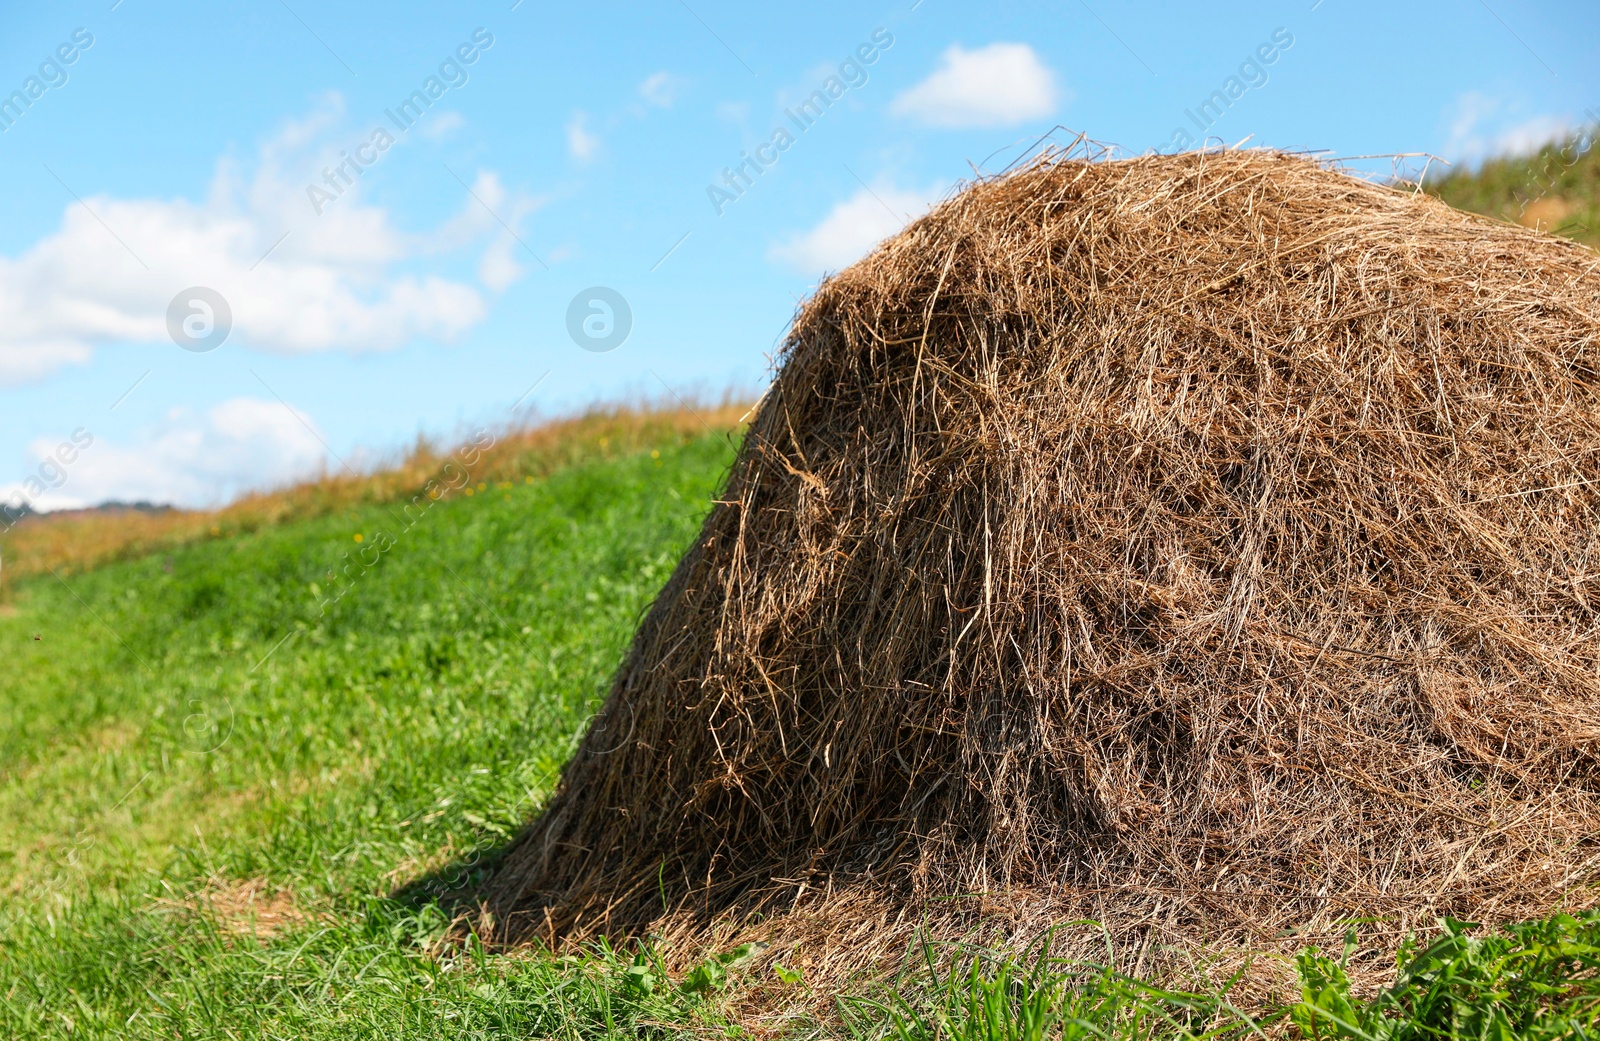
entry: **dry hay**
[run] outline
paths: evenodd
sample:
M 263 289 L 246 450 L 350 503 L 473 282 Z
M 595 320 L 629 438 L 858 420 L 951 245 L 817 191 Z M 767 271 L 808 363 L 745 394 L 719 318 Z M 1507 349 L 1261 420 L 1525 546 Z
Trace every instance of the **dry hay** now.
M 1600 259 L 1587 249 L 1275 152 L 1229 151 L 1094 162 L 1059 156 L 966 189 L 821 287 L 800 312 L 720 499 L 650 613 L 552 802 L 513 848 L 485 898 L 509 937 L 575 937 L 679 926 L 715 931 L 818 899 L 847 916 L 852 892 L 914 924 L 927 912 L 971 919 L 1000 903 L 1014 925 L 1093 915 L 1118 939 L 1258 947 L 1315 935 L 1354 915 L 1406 929 L 1443 913 L 1497 920 L 1596 902 L 1600 715 Z
M 264 943 L 284 932 L 302 927 L 314 917 L 302 910 L 290 891 L 275 888 L 264 878 L 238 880 L 213 875 L 193 892 L 179 898 L 167 898 L 156 901 L 157 906 L 183 913 L 202 916 L 226 936 L 251 938 Z

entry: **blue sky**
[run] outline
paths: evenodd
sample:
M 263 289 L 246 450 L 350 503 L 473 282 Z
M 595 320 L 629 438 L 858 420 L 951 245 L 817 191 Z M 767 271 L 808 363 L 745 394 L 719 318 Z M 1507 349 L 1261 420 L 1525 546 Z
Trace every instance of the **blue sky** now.
M 29 497 L 40 509 L 134 497 L 202 506 L 328 466 L 366 465 L 417 437 L 576 409 L 592 401 L 757 390 L 797 304 L 815 284 L 977 171 L 994 172 L 1057 124 L 1135 153 L 1184 145 L 1181 134 L 1349 156 L 1427 151 L 1458 163 L 1542 140 L 1600 112 L 1600 7 L 1525 1 L 1377 4 L 1333 0 L 1209 5 L 1018 3 L 992 8 L 941 0 L 771 6 L 706 0 L 554 5 L 531 0 L 446 5 L 102 0 L 92 3 L 8 4 L 0 47 L 0 102 L 21 91 L 0 123 L 0 498 Z M 193 287 L 215 291 L 232 313 L 225 342 L 206 352 L 175 342 L 209 328 Z M 591 351 L 618 320 L 588 288 L 615 290 L 632 316 L 625 342 Z M 1217 90 L 1237 94 L 1204 132 L 1187 116 Z M 789 117 L 816 90 L 829 104 Z M 77 432 L 80 449 L 46 463 Z

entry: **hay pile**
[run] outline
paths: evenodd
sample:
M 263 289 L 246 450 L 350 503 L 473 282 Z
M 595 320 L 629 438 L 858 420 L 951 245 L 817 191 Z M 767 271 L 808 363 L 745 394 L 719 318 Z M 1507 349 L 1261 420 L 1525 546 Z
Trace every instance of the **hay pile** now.
M 720 500 L 643 624 L 607 700 L 549 805 L 510 852 L 486 899 L 511 934 L 579 935 L 645 929 L 664 915 L 786 910 L 805 893 L 859 894 L 911 909 L 944 894 L 986 894 L 1037 922 L 1076 915 L 1247 944 L 1365 914 L 1404 928 L 1440 913 L 1499 919 L 1594 902 L 1600 846 L 1600 259 L 1588 250 L 1273 152 L 1216 152 L 1089 163 L 1059 156 L 962 192 L 820 288 L 800 314 Z

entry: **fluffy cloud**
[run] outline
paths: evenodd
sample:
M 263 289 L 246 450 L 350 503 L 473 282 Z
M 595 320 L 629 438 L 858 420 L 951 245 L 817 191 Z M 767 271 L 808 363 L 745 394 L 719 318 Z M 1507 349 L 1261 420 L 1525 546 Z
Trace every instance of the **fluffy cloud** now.
M 423 123 L 420 129 L 422 134 L 431 140 L 439 141 L 448 137 L 465 124 L 465 119 L 458 111 L 446 110 L 430 116 Z
M 275 400 L 240 398 L 221 403 L 202 415 L 177 409 L 130 444 L 117 444 L 96 437 L 83 448 L 84 434 L 79 432 L 77 452 L 63 452 L 60 446 L 72 436 L 38 438 L 28 447 L 43 477 L 0 487 L 0 503 L 28 501 L 40 511 L 86 507 L 109 501 L 148 501 L 188 507 L 209 507 L 223 504 L 246 491 L 284 484 L 315 474 L 324 466 L 327 454 L 309 417 Z M 35 494 L 40 485 L 47 486 L 43 495 Z M 54 456 L 69 463 L 50 462 Z
M 1495 152 L 1501 154 L 1524 154 L 1534 152 L 1544 145 L 1563 139 L 1574 131 L 1574 125 L 1565 118 L 1551 115 L 1535 116 L 1506 128 L 1495 137 L 1493 147 Z
M 671 107 L 676 97 L 681 82 L 669 73 L 663 71 L 650 75 L 639 85 L 638 93 L 647 105 L 664 108 Z
M 772 248 L 769 255 L 800 273 L 814 275 L 841 269 L 859 259 L 881 240 L 898 231 L 911 219 L 925 212 L 938 195 L 932 191 L 919 192 L 881 186 L 871 190 L 864 188 L 834 207 L 816 227 Z
M 999 127 L 1050 116 L 1062 99 L 1054 74 L 1028 45 L 1018 43 L 996 43 L 970 51 L 956 44 L 945 50 L 940 66 L 932 75 L 894 98 L 889 109 L 897 115 L 908 116 L 930 126 L 948 128 Z
M 316 212 L 306 190 L 340 162 L 340 146 L 368 145 L 369 132 L 335 134 L 345 122 L 336 96 L 310 117 L 290 124 L 262 147 L 253 174 L 246 177 L 234 161 L 219 161 L 207 199 L 122 199 L 99 193 L 66 203 L 59 227 L 15 257 L 0 256 L 0 385 L 39 378 L 65 365 L 86 363 L 101 344 L 165 340 L 167 307 L 179 290 L 198 285 L 214 288 L 229 301 L 235 323 L 230 342 L 278 353 L 388 350 L 418 338 L 454 339 L 484 318 L 487 304 L 479 287 L 426 271 L 444 255 L 482 247 L 488 250 L 482 267 L 489 289 L 505 288 L 512 269 L 502 259 L 504 230 L 482 204 L 463 191 L 460 211 L 438 228 L 412 234 L 396 226 L 386 209 L 363 202 L 360 178 Z M 537 207 L 537 200 L 511 196 L 491 171 L 476 172 L 473 190 L 505 217 L 523 219 Z M 378 152 L 375 166 L 397 160 Z
M 587 116 L 583 111 L 577 111 L 565 127 L 569 152 L 577 160 L 587 160 L 597 153 L 601 140 L 587 129 Z
M 1450 134 L 1443 150 L 1445 158 L 1457 162 L 1476 163 L 1492 156 L 1530 154 L 1545 144 L 1564 138 L 1576 129 L 1575 123 L 1567 118 L 1551 114 L 1528 115 L 1517 106 L 1476 91 L 1468 91 L 1457 98 L 1450 124 Z

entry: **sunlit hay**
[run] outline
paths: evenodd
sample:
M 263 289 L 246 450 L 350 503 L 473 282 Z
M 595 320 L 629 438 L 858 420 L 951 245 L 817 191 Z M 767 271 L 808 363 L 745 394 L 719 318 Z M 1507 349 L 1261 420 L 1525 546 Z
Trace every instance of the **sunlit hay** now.
M 837 934 L 860 948 L 902 940 L 925 913 L 957 927 L 999 907 L 1008 931 L 1086 915 L 1102 920 L 1121 951 L 1202 940 L 1215 948 L 1304 943 L 1364 915 L 1395 931 L 1447 914 L 1499 920 L 1594 902 L 1600 828 L 1596 743 L 1600 736 L 1600 257 L 1585 249 L 1272 151 L 1228 151 L 1093 162 L 1060 155 L 963 191 L 821 287 L 800 312 L 720 500 L 648 616 L 556 795 L 513 848 L 485 898 L 507 937 L 580 937 L 742 921 L 864 893 L 889 927 Z

